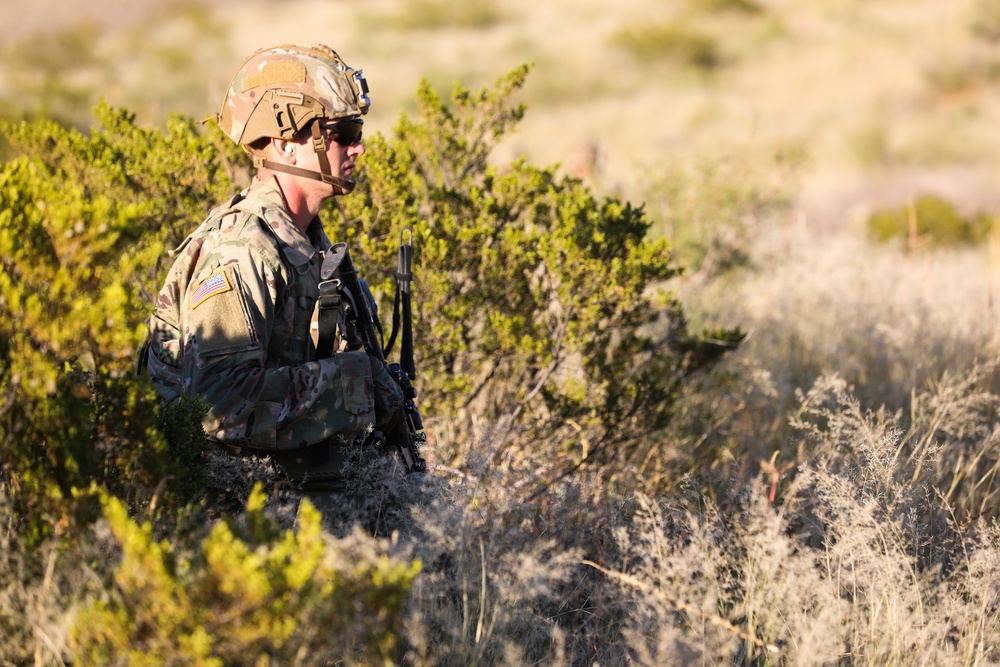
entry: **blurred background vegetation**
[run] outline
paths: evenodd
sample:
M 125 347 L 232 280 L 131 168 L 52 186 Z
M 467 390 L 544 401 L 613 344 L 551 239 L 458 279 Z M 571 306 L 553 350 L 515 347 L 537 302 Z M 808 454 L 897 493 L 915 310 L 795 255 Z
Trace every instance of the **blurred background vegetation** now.
M 873 208 L 903 205 L 908 198 L 934 193 L 963 208 L 994 208 L 997 198 L 995 158 L 1000 144 L 995 128 L 1000 117 L 1000 46 L 996 0 L 886 0 L 864 3 L 851 0 L 627 0 L 617 3 L 555 1 L 374 0 L 360 4 L 337 0 L 283 0 L 280 4 L 223 0 L 102 0 L 82 6 L 55 0 L 6 2 L 0 34 L 0 112 L 9 115 L 46 113 L 83 129 L 98 98 L 134 111 L 141 122 L 160 124 L 172 112 L 203 118 L 216 111 L 235 65 L 253 49 L 284 41 L 319 41 L 333 45 L 351 65 L 365 68 L 376 101 L 367 120 L 373 130 L 388 132 L 402 110 L 413 111 L 412 91 L 424 76 L 446 97 L 454 81 L 475 88 L 526 62 L 537 66 L 520 97 L 532 110 L 491 157 L 500 164 L 523 154 L 537 164 L 561 163 L 566 172 L 586 176 L 594 187 L 635 200 L 650 200 L 647 176 L 658 176 L 663 167 L 713 154 L 762 170 L 778 155 L 800 154 L 795 203 L 818 224 L 840 224 Z

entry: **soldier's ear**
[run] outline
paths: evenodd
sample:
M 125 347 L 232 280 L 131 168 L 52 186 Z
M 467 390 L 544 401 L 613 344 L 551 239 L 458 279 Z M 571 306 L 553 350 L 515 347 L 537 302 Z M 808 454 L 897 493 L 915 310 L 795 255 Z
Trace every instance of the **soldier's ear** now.
M 281 139 L 271 138 L 271 144 L 274 148 L 276 153 L 280 156 L 286 158 L 286 161 L 290 161 L 294 162 L 295 158 L 294 154 L 295 150 L 294 145 L 290 142 Z

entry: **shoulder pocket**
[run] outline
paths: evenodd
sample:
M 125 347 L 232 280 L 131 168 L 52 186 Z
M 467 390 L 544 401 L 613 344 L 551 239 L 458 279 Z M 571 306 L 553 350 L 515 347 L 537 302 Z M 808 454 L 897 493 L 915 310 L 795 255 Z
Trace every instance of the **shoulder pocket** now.
M 259 336 L 250 317 L 246 301 L 246 292 L 236 264 L 220 268 L 196 285 L 186 294 L 189 332 L 193 336 L 199 358 L 246 352 L 261 349 Z

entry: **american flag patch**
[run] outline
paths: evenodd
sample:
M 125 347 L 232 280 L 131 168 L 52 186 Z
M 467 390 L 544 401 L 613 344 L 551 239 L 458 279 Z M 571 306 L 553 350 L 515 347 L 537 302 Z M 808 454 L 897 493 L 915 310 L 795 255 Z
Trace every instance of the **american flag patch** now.
M 203 281 L 194 292 L 190 295 L 191 306 L 192 310 L 196 308 L 209 298 L 216 295 L 230 291 L 232 288 L 226 276 L 223 272 L 219 272 L 212 275 Z

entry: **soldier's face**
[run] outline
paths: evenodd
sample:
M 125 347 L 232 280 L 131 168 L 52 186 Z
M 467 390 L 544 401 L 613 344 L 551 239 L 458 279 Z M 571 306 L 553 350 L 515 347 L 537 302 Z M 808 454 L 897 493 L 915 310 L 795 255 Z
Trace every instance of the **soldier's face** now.
M 365 153 L 365 148 L 361 140 L 360 123 L 342 122 L 323 126 L 323 134 L 326 145 L 326 153 L 330 168 L 331 175 L 342 179 L 353 180 L 356 159 Z M 299 165 L 304 168 L 316 171 L 320 170 L 319 161 L 315 153 L 310 149 L 302 156 L 308 163 Z
M 332 175 L 351 180 L 353 180 L 356 159 L 365 153 L 365 148 L 359 136 L 357 141 L 347 144 L 335 140 L 327 135 L 327 155 L 330 162 Z

